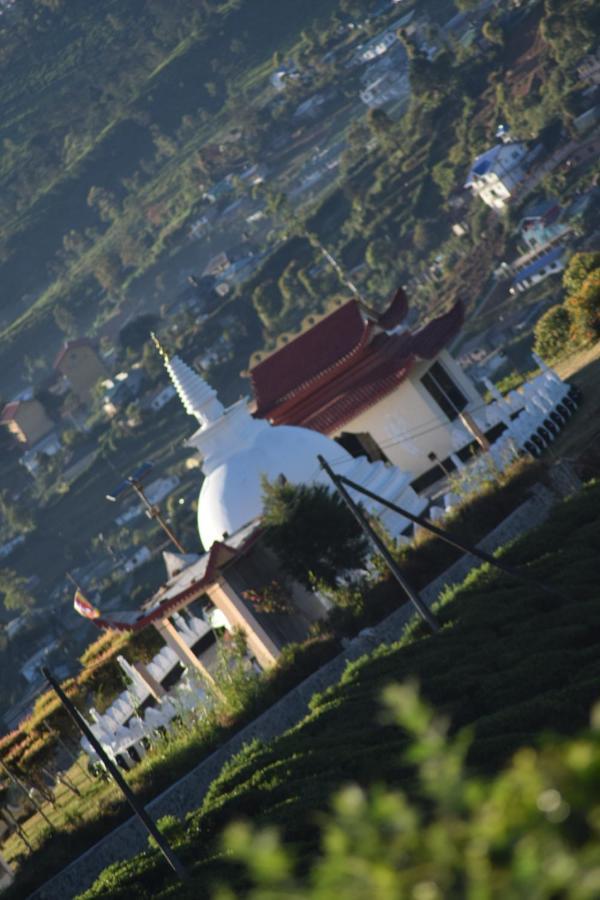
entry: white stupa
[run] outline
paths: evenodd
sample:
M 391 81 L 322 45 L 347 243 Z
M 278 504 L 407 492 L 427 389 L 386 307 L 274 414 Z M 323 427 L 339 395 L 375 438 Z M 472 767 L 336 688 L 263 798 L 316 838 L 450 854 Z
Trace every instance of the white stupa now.
M 262 514 L 262 478 L 272 481 L 283 475 L 290 483 L 330 483 L 317 460 L 319 453 L 340 473 L 414 512 L 420 511 L 427 505 L 410 487 L 411 476 L 381 462 L 371 463 L 364 457 L 354 458 L 335 441 L 315 431 L 295 426 L 274 426 L 264 420 L 252 418 L 245 398 L 224 409 L 215 392 L 202 378 L 177 356 L 169 358 L 156 342 L 165 360 L 166 369 L 186 411 L 198 421 L 199 427 L 186 443 L 200 453 L 202 471 L 205 477 L 200 491 L 198 505 L 198 527 L 201 541 L 205 549 L 233 534 Z M 392 534 L 399 535 L 410 523 L 396 514 L 388 514 L 378 503 L 376 511 Z M 357 495 L 364 503 L 365 497 Z

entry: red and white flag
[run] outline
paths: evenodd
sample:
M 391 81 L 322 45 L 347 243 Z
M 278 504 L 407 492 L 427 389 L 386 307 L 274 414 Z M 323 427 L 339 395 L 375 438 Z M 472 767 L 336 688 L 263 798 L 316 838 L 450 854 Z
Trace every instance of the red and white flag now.
M 80 590 L 76 590 L 73 603 L 75 610 L 82 616 L 91 619 L 95 619 L 101 616 L 101 612 L 88 601 Z

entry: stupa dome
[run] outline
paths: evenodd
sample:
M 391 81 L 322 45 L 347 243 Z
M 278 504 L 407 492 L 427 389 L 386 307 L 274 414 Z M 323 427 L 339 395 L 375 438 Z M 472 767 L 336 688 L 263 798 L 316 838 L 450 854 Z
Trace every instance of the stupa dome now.
M 198 506 L 198 528 L 203 546 L 207 549 L 215 542 L 234 532 L 262 514 L 262 477 L 272 482 L 282 475 L 290 482 L 296 484 L 325 480 L 316 457 L 321 453 L 330 463 L 352 458 L 339 444 L 315 431 L 292 426 L 272 426 L 252 419 L 253 424 L 267 426 L 256 429 L 252 443 L 238 450 L 232 445 L 231 454 L 207 474 L 200 491 Z
M 414 512 L 421 512 L 427 502 L 417 496 L 411 487 L 409 474 L 379 461 L 372 463 L 363 457 L 355 459 L 335 441 L 314 430 L 296 426 L 272 425 L 266 420 L 253 417 L 244 398 L 228 408 L 223 407 L 212 388 L 193 370 L 177 356 L 170 359 L 156 341 L 165 360 L 167 370 L 186 411 L 197 420 L 199 427 L 186 443 L 200 454 L 204 481 L 200 490 L 198 506 L 198 530 L 204 549 L 208 551 L 215 541 L 224 540 L 262 515 L 263 478 L 273 483 L 280 475 L 293 484 L 323 483 L 330 486 L 330 481 L 319 465 L 318 456 L 322 455 L 338 472 L 375 491 L 382 491 L 389 500 L 402 503 Z M 401 536 L 410 522 L 385 510 L 374 501 L 365 501 L 361 495 L 360 500 L 378 516 L 394 536 Z
M 352 457 L 336 442 L 312 430 L 291 426 L 272 426 L 266 421 L 253 418 L 244 399 L 226 409 L 222 406 L 213 390 L 202 377 L 178 357 L 168 358 L 158 345 L 165 358 L 166 368 L 186 411 L 197 419 L 200 427 L 186 443 L 198 451 L 202 459 L 201 467 L 205 477 L 200 491 L 198 505 L 198 530 L 204 549 L 208 551 L 214 542 L 234 533 L 262 514 L 262 478 L 272 481 L 282 475 L 289 481 L 296 484 L 325 480 L 316 457 L 321 454 L 330 462 L 351 461 Z

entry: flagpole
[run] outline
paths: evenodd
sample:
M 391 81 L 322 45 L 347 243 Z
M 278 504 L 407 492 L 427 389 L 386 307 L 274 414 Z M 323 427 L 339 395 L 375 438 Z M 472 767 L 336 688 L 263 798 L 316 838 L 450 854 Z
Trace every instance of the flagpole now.
M 84 593 L 83 589 L 69 571 L 66 571 L 66 576 L 69 581 L 74 585 L 77 590 L 85 596 Z

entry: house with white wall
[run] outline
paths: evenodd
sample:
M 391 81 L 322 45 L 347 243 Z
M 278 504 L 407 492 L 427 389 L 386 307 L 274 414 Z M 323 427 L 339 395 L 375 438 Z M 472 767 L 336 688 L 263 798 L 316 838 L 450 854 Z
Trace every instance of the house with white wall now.
M 511 201 L 518 193 L 519 188 L 528 173 L 523 165 L 529 151 L 525 142 L 504 142 L 498 144 L 476 158 L 472 166 L 464 186 L 489 206 L 499 212 L 503 212 Z
M 482 405 L 482 397 L 446 348 L 463 323 L 463 309 L 460 303 L 414 332 L 403 324 L 409 308 L 405 294 L 400 289 L 384 313 L 377 313 L 356 299 L 348 300 L 321 318 L 308 317 L 306 331 L 286 340 L 271 355 L 254 355 L 250 370 L 254 396 L 253 415 L 276 425 L 294 425 L 315 430 L 338 441 L 349 453 L 386 461 L 416 477 L 431 469 L 434 458 L 446 459 L 454 450 L 457 429 L 464 431 L 463 418 Z

